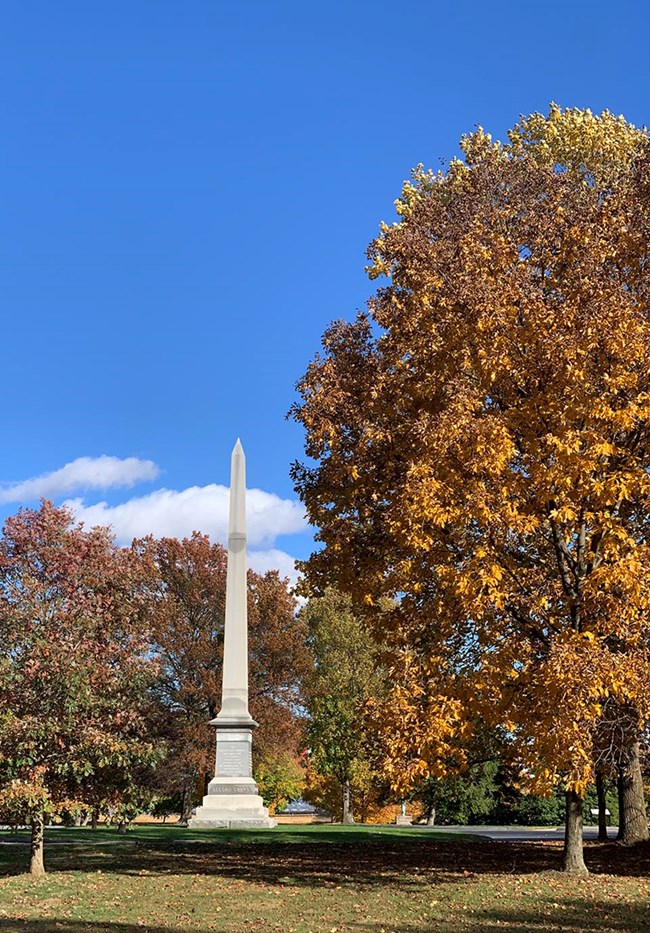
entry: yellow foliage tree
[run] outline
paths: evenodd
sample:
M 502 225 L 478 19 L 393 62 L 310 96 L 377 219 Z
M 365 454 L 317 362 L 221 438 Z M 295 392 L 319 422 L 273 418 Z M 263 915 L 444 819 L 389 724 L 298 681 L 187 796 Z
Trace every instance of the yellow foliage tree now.
M 580 833 L 583 791 L 593 775 L 595 740 L 605 705 L 631 710 L 621 745 L 632 747 L 650 714 L 648 494 L 650 453 L 650 153 L 647 134 L 619 117 L 551 106 L 549 114 L 522 118 L 502 145 L 480 129 L 461 140 L 463 156 L 436 174 L 418 167 L 397 201 L 398 222 L 385 225 L 369 248 L 370 278 L 389 277 L 354 323 L 333 323 L 324 336 L 324 353 L 313 361 L 299 385 L 302 400 L 292 412 L 306 431 L 306 453 L 317 465 L 294 464 L 293 478 L 324 547 L 305 566 L 314 590 L 333 583 L 370 611 L 385 597 L 398 600 L 394 613 L 378 615 L 382 640 L 392 647 L 393 696 L 383 708 L 387 761 L 396 786 L 459 764 L 470 723 L 481 717 L 504 734 L 530 788 L 546 793 L 559 778 L 567 786 L 566 870 L 584 872 Z
M 301 610 L 300 616 L 307 629 L 314 662 L 314 669 L 304 677 L 302 686 L 306 715 L 306 735 L 312 768 L 323 775 L 332 777 L 337 781 L 341 795 L 340 808 L 343 823 L 355 823 L 354 810 L 357 803 L 363 820 L 375 781 L 370 759 L 370 743 L 364 718 L 364 707 L 371 698 L 379 699 L 384 689 L 383 678 L 376 663 L 377 650 L 370 635 L 353 611 L 350 598 L 328 587 L 320 597 L 308 600 Z M 340 809 L 327 806 L 334 815 Z

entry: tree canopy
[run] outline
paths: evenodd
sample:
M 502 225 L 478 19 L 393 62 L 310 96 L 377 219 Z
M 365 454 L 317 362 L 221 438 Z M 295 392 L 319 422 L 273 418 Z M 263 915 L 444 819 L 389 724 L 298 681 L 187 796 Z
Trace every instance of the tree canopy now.
M 322 596 L 310 598 L 301 610 L 300 616 L 307 629 L 314 667 L 304 678 L 303 693 L 307 716 L 306 730 L 312 766 L 319 775 L 333 777 L 338 783 L 341 793 L 343 822 L 353 822 L 354 797 L 368 790 L 373 777 L 365 712 L 366 704 L 373 699 L 378 699 L 383 691 L 383 680 L 376 666 L 377 647 L 362 621 L 354 612 L 350 597 L 328 587 Z
M 33 835 L 31 871 L 43 871 L 42 833 L 44 817 L 80 803 L 97 804 L 100 791 L 104 801 L 115 802 L 121 795 L 131 773 L 154 759 L 156 752 L 148 737 L 149 691 L 157 669 L 145 649 L 139 570 L 130 553 L 116 548 L 107 528 L 86 529 L 74 523 L 70 511 L 43 502 L 39 510 L 23 510 L 6 521 L 0 546 L 0 807 L 18 822 L 32 821 Z
M 461 140 L 462 156 L 437 173 L 418 168 L 397 202 L 398 222 L 383 226 L 369 249 L 371 279 L 389 278 L 353 323 L 334 322 L 324 335 L 323 348 L 299 384 L 301 399 L 292 412 L 306 431 L 305 453 L 317 463 L 294 464 L 293 478 L 323 547 L 305 566 L 313 590 L 335 584 L 371 610 L 385 596 L 397 601 L 388 635 L 393 647 L 394 702 L 386 704 L 395 782 L 406 785 L 458 759 L 459 739 L 479 715 L 503 732 L 530 788 L 547 793 L 560 778 L 579 799 L 592 776 L 599 728 L 606 718 L 624 724 L 618 743 L 630 746 L 650 716 L 648 495 L 650 490 L 650 212 L 650 153 L 647 134 L 617 116 L 552 106 L 549 113 L 522 118 L 502 145 L 480 129 Z

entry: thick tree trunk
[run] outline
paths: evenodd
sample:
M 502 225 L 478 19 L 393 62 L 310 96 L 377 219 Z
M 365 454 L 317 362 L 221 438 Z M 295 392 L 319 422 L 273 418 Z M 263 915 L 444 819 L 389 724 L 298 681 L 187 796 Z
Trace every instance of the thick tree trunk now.
M 601 771 L 597 771 L 596 776 L 596 787 L 598 803 L 598 841 L 607 841 L 608 837 L 607 830 L 607 818 L 606 785 L 604 776 Z
M 342 805 L 343 815 L 342 822 L 349 825 L 355 823 L 353 811 L 352 794 L 351 796 L 350 782 L 346 779 L 342 785 Z
M 91 828 L 95 831 L 98 827 L 99 810 L 96 806 L 92 811 L 91 824 Z
M 640 746 L 637 741 L 630 746 L 619 768 L 619 782 L 620 820 L 618 839 L 623 845 L 631 845 L 648 840 L 649 835 L 645 804 L 640 758 Z
M 126 834 L 127 828 L 127 821 L 125 820 L 121 820 L 118 824 L 117 830 L 118 834 Z
M 41 875 L 45 874 L 44 859 L 44 822 L 43 813 L 32 816 L 31 823 L 30 857 L 29 868 L 30 875 Z
M 588 874 L 583 855 L 583 798 L 573 791 L 566 791 L 565 841 L 563 859 L 563 870 L 569 873 L 583 875 Z

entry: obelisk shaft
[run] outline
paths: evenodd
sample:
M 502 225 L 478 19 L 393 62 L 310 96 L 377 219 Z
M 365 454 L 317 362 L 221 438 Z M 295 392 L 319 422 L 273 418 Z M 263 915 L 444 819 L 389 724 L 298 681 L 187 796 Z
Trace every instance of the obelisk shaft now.
M 221 710 L 212 722 L 216 727 L 216 757 L 215 776 L 208 786 L 208 792 L 189 825 L 198 828 L 272 828 L 277 824 L 269 815 L 252 775 L 252 733 L 257 724 L 248 711 L 247 606 L 247 585 L 245 511 L 245 456 L 239 439 L 232 453 L 224 645 L 222 703 Z
M 246 494 L 245 457 L 241 443 L 238 439 L 232 453 L 226 595 L 222 696 L 222 705 L 216 721 L 250 722 L 251 718 L 248 709 L 248 644 L 247 619 L 246 516 L 245 498 Z

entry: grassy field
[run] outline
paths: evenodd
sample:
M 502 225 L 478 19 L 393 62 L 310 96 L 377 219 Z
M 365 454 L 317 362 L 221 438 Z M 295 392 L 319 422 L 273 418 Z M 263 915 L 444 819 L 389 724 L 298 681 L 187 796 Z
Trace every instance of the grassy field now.
M 588 879 L 571 879 L 558 872 L 561 849 L 557 843 L 504 843 L 398 828 L 323 826 L 278 827 L 274 832 L 194 831 L 168 827 L 136 827 L 124 838 L 109 830 L 59 829 L 48 831 L 46 858 L 49 875 L 39 880 L 18 873 L 27 865 L 25 847 L 0 845 L 0 933 L 135 933 L 144 929 L 152 933 L 278 931 L 285 933 L 414 933 L 467 931 L 565 931 L 573 933 L 650 931 L 650 848 L 624 850 L 614 844 L 587 846 L 586 859 L 592 873 Z M 3 832 L 1 842 L 15 838 Z

